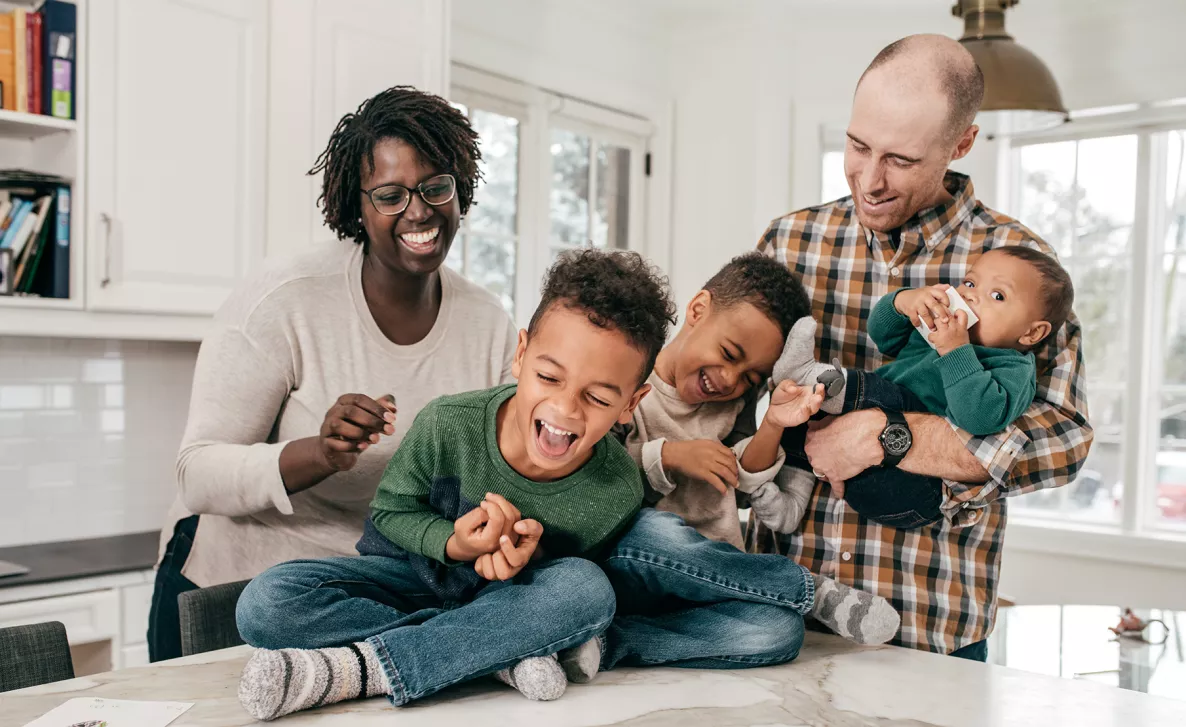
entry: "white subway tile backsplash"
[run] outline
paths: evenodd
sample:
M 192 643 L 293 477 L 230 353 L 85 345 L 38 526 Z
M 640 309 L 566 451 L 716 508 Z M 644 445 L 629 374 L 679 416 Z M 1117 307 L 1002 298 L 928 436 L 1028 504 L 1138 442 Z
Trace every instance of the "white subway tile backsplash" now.
M 112 341 L 77 339 L 0 337 L 0 546 L 113 535 L 159 528 L 175 493 L 174 461 L 184 428 L 197 345 L 185 343 Z M 152 406 L 127 406 L 128 402 L 152 402 Z

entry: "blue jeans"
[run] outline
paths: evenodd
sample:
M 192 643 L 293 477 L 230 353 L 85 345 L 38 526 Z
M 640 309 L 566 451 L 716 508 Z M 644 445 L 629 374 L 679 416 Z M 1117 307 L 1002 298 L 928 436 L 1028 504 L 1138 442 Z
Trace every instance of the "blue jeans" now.
M 854 510 L 867 519 L 898 529 L 912 529 L 937 522 L 941 517 L 942 479 L 912 473 L 893 467 L 874 466 L 845 482 L 845 500 Z M 928 412 L 923 402 L 910 390 L 875 373 L 848 369 L 843 413 L 876 408 L 901 412 Z M 785 430 L 782 442 L 789 464 L 810 471 L 811 467 L 803 453 L 806 430 L 804 426 Z
M 667 664 L 676 667 L 726 669 L 764 666 L 792 661 L 798 654 L 804 637 L 803 616 L 814 604 L 814 582 L 808 570 L 782 556 L 747 554 L 727 544 L 706 539 L 674 513 L 644 508 L 602 564 L 618 598 L 618 614 L 606 633 L 602 668 Z
M 614 592 L 602 571 L 592 562 L 576 558 L 556 559 L 529 566 L 509 582 L 491 582 L 467 603 L 442 603 L 416 575 L 406 557 L 360 556 L 294 561 L 275 566 L 251 581 L 238 602 L 236 617 L 241 636 L 252 646 L 272 649 L 337 647 L 364 640 L 376 649 L 391 691 L 390 702 L 398 706 L 455 684 L 511 666 L 524 658 L 552 654 L 598 636 L 609 626 L 615 611 Z

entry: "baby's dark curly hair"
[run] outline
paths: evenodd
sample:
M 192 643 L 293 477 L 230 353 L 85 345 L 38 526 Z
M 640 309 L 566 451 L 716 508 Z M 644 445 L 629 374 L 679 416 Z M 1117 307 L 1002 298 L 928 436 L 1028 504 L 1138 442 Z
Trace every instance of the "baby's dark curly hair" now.
M 646 355 L 646 362 L 638 383 L 645 382 L 653 369 L 656 358 L 665 344 L 669 326 L 675 323 L 676 306 L 671 298 L 667 279 L 640 255 L 634 252 L 582 249 L 564 253 L 548 271 L 542 289 L 541 300 L 531 319 L 528 329 L 528 337 L 534 334 L 540 321 L 551 307 L 558 303 L 587 314 L 589 321 L 600 328 L 617 330 L 624 335 L 632 346 Z
M 400 139 L 414 148 L 425 163 L 455 177 L 460 213 L 464 216 L 472 203 L 474 191 L 480 178 L 478 136 L 465 116 L 441 97 L 406 86 L 396 86 L 381 92 L 362 103 L 355 112 L 343 116 L 309 174 L 324 173 L 321 194 L 317 202 L 322 209 L 325 222 L 340 238 L 366 244 L 367 236 L 362 221 L 361 183 L 363 172 L 374 167 L 374 145 L 385 139 Z
M 703 289 L 711 293 L 714 306 L 723 309 L 744 302 L 752 304 L 779 326 L 785 339 L 796 320 L 811 314 L 810 300 L 800 280 L 784 265 L 758 252 L 751 252 L 734 258 L 704 284 Z

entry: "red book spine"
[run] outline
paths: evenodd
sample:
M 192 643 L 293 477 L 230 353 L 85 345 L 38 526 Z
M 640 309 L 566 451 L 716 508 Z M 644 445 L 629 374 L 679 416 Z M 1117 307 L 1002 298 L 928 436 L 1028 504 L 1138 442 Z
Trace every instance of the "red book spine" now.
M 43 68 L 42 61 L 42 16 L 40 12 L 28 14 L 27 21 L 28 46 L 30 59 L 28 64 L 30 80 L 29 85 L 29 112 L 36 114 L 43 114 L 42 85 Z

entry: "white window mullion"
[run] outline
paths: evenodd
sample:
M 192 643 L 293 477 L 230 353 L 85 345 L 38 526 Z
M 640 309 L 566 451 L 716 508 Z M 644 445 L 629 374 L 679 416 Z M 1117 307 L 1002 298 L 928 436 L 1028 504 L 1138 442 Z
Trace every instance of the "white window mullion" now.
M 1125 532 L 1136 533 L 1143 529 L 1156 480 L 1153 466 L 1157 442 L 1157 389 L 1153 374 L 1155 365 L 1160 363 L 1161 351 L 1156 334 L 1158 274 L 1157 252 L 1162 246 L 1157 242 L 1164 233 L 1164 204 L 1165 148 L 1159 136 L 1146 132 L 1138 135 L 1136 199 L 1130 263 L 1129 292 L 1125 318 L 1133 324 L 1128 327 L 1128 354 L 1123 451 L 1124 490 L 1121 526 Z

